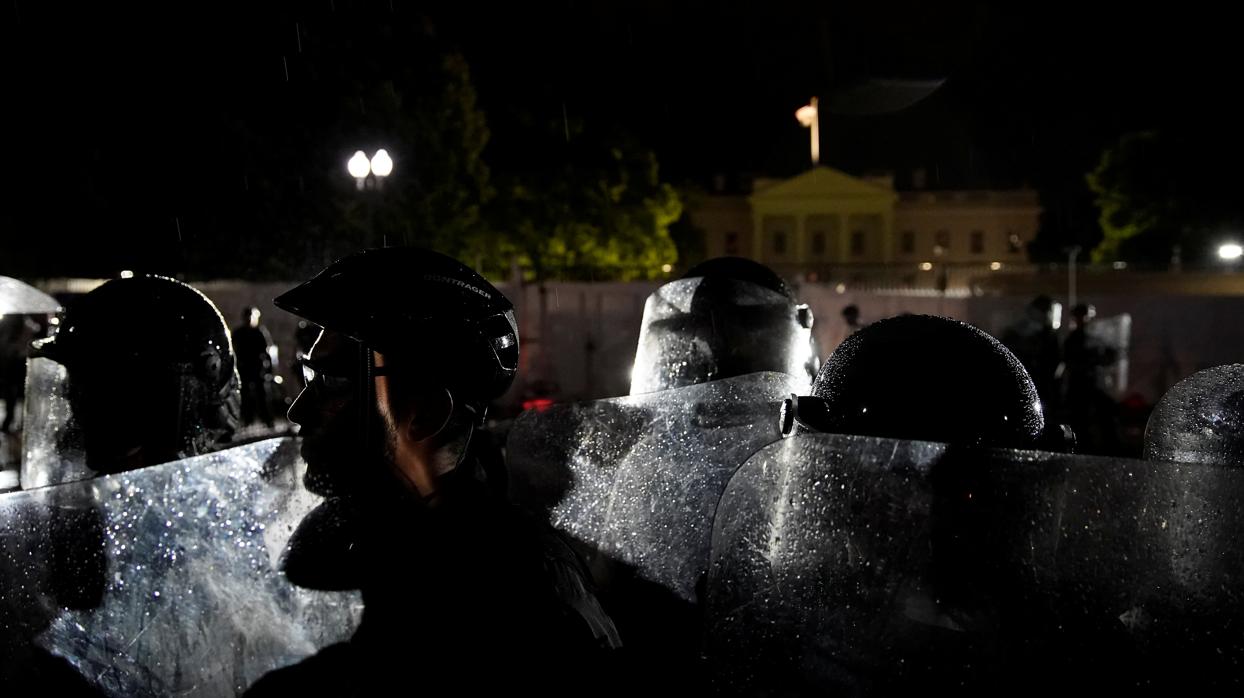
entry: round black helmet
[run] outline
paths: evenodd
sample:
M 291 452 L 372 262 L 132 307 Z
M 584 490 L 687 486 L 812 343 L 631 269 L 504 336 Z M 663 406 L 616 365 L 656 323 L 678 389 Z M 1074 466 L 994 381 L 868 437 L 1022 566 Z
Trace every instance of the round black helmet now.
M 675 388 L 762 371 L 773 371 L 805 376 L 810 382 L 818 366 L 811 333 L 813 318 L 809 307 L 797 303 L 785 282 L 769 268 L 751 260 L 728 257 L 710 260 L 692 268 L 684 277 L 661 286 L 647 300 L 632 374 L 631 395 Z
M 203 294 L 178 280 L 157 276 L 140 276 L 110 280 L 71 303 L 63 313 L 55 336 L 35 344 L 34 357 L 50 359 L 64 366 L 68 379 L 67 394 L 73 417 L 83 436 L 87 465 L 97 472 L 111 472 L 121 467 L 115 458 L 117 449 L 142 448 L 146 465 L 205 453 L 229 437 L 238 425 L 240 394 L 229 330 L 215 305 Z
M 909 315 L 879 321 L 851 335 L 830 355 L 813 384 L 812 396 L 789 399 L 783 410 L 783 432 L 790 433 L 796 424 L 815 431 L 974 445 L 1028 448 L 1040 446 L 1045 424 L 1034 383 L 1016 357 L 997 340 L 971 325 L 941 317 Z
M 510 387 L 518 370 L 519 342 L 513 304 L 482 276 L 453 258 L 426 249 L 401 247 L 366 250 L 335 262 L 312 279 L 276 298 L 275 305 L 326 329 L 348 336 L 370 349 L 435 368 L 434 375 L 461 400 L 482 405 L 502 395 Z
M 1179 382 L 1162 397 L 1149 419 L 1144 434 L 1144 459 L 1188 463 L 1202 463 L 1244 467 L 1244 364 L 1231 364 L 1203 370 Z
M 694 266 L 680 278 L 711 277 L 721 279 L 732 279 L 752 283 L 780 294 L 793 301 L 794 294 L 787 282 L 768 266 L 747 258 L 726 256 L 710 259 Z

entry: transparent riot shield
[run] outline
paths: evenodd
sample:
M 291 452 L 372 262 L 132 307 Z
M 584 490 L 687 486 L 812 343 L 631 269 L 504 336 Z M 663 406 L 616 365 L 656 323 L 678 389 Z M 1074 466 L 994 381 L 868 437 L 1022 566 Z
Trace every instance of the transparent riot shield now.
M 1244 554 L 1234 540 L 1244 523 L 1244 470 L 1019 451 L 963 451 L 940 444 L 820 434 L 799 436 L 768 446 L 739 469 L 724 493 L 715 520 L 707 596 L 706 651 L 720 691 L 744 695 L 891 695 L 906 691 L 999 694 L 1103 691 L 1236 690 L 1244 677 L 1244 595 L 1239 586 Z
M 658 584 L 689 603 L 697 600 L 696 585 L 707 566 L 712 514 L 731 473 L 757 449 L 780 438 L 778 414 L 781 401 L 803 386 L 802 378 L 776 373 L 758 373 L 648 394 L 560 406 L 524 415 L 514 426 L 508 442 L 512 497 L 520 504 L 547 510 L 554 526 L 589 546 L 593 551 L 633 570 L 640 578 Z
M 1109 349 L 1113 361 L 1100 367 L 1097 376 L 1098 388 L 1115 399 L 1122 399 L 1127 392 L 1129 381 L 1129 354 L 1131 331 L 1131 314 L 1124 313 L 1119 315 L 1096 318 L 1087 325 L 1086 332 L 1093 341 L 1101 347 Z
M 804 377 L 803 392 L 814 377 L 818 364 L 813 352 L 812 315 L 807 306 L 797 304 L 787 296 L 755 284 L 728 278 L 695 277 L 672 281 L 658 288 L 646 301 L 632 374 L 631 395 L 666 390 L 763 371 L 781 372 Z
M 24 404 L 24 429 L 20 481 L 24 489 L 31 489 L 92 478 L 96 474 L 86 463 L 85 444 L 82 432 L 73 416 L 73 411 L 68 396 L 68 381 L 67 370 L 63 364 L 47 358 L 32 358 L 27 362 L 26 397 Z
M 23 448 L 20 479 L 23 490 L 88 479 L 104 473 L 116 473 L 146 464 L 166 462 L 215 449 L 220 440 L 232 433 L 229 412 L 237 407 L 227 397 L 236 387 L 232 382 L 215 396 L 207 396 L 202 379 L 188 363 L 164 372 L 157 390 L 151 376 L 131 378 L 123 373 L 111 375 L 109 387 L 83 383 L 74 398 L 71 372 L 64 364 L 47 357 L 33 357 L 27 363 Z
M 327 645 L 349 637 L 362 614 L 358 594 L 315 592 L 292 586 L 278 569 L 281 553 L 300 520 L 321 500 L 302 489 L 303 466 L 294 440 L 283 437 L 116 475 L 0 496 L 0 571 L 4 576 L 3 644 L 36 659 L 32 671 L 63 680 L 70 673 L 102 693 L 121 696 L 172 695 L 226 696 L 238 694 L 267 671 L 296 662 Z M 10 667 L 5 677 L 23 686 L 20 668 Z

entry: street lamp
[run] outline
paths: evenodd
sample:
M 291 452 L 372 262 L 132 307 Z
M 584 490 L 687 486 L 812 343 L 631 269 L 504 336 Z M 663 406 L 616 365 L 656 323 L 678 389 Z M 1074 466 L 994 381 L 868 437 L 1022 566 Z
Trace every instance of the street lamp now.
M 1234 262 L 1240 259 L 1244 254 L 1244 247 L 1237 243 L 1225 243 L 1220 245 L 1217 251 L 1218 257 L 1222 260 L 1228 262 Z
M 381 178 L 389 176 L 393 168 L 393 161 L 385 149 L 379 149 L 371 159 L 370 164 L 371 171 L 376 177 Z
M 347 169 L 350 175 L 356 179 L 358 189 L 363 190 L 365 185 L 365 181 L 371 170 L 370 161 L 364 152 L 360 150 L 354 153 L 347 163 Z
M 363 150 L 356 151 L 347 163 L 347 169 L 350 175 L 356 179 L 357 188 L 361 191 L 365 189 L 369 175 L 373 177 L 376 188 L 382 188 L 383 179 L 391 174 L 393 169 L 393 160 L 385 149 L 379 149 L 370 159 Z
M 371 188 L 377 192 L 383 189 L 383 181 L 393 172 L 394 162 L 387 150 L 382 148 L 377 150 L 370 158 L 363 150 L 357 150 L 346 163 L 347 171 L 356 181 L 358 191 L 362 192 Z M 369 247 L 375 244 L 376 234 L 376 207 L 379 194 L 361 194 L 366 218 L 366 243 Z M 387 240 L 382 238 L 382 243 L 387 245 Z

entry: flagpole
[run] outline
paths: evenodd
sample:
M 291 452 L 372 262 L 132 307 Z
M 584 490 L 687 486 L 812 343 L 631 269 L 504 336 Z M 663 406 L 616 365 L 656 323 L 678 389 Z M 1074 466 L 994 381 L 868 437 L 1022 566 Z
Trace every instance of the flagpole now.
M 818 101 L 816 97 L 812 97 L 810 103 L 813 109 L 814 115 L 810 129 L 811 133 L 811 157 L 814 167 L 819 164 L 820 150 L 819 127 L 819 112 Z
M 809 104 L 797 110 L 796 115 L 797 120 L 805 127 L 810 128 L 810 147 L 811 159 L 814 167 L 819 164 L 820 149 L 819 126 L 819 112 L 818 101 L 817 97 L 812 97 Z

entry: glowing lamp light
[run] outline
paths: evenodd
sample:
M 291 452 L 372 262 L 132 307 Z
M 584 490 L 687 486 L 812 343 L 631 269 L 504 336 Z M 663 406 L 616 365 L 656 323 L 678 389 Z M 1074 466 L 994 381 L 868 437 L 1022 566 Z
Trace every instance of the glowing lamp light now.
M 1219 258 L 1225 261 L 1234 261 L 1240 259 L 1244 254 L 1244 247 L 1236 243 L 1227 243 L 1220 246 L 1217 251 Z
M 120 272 L 120 278 L 125 279 L 129 279 L 135 276 L 134 272 L 129 270 L 124 270 Z
M 393 169 L 393 160 L 385 149 L 379 149 L 370 160 L 370 171 L 378 177 L 386 177 L 390 175 Z M 358 154 L 354 155 L 357 159 Z
M 924 271 L 928 271 L 932 270 L 933 266 L 932 262 L 922 262 L 919 266 L 920 270 Z
M 355 153 L 349 160 L 347 164 L 347 169 L 350 175 L 357 179 L 363 179 L 367 177 L 371 170 L 371 162 L 364 152 L 360 150 Z
M 670 273 L 672 270 L 672 265 L 670 264 L 664 264 L 661 268 L 664 273 Z
M 1002 264 L 997 261 L 993 261 L 995 262 L 991 262 L 989 266 L 991 270 L 996 271 L 1000 270 L 1002 268 Z
M 818 110 L 816 106 L 810 104 L 799 108 L 795 115 L 800 124 L 805 127 L 810 127 L 816 119 L 818 114 Z

